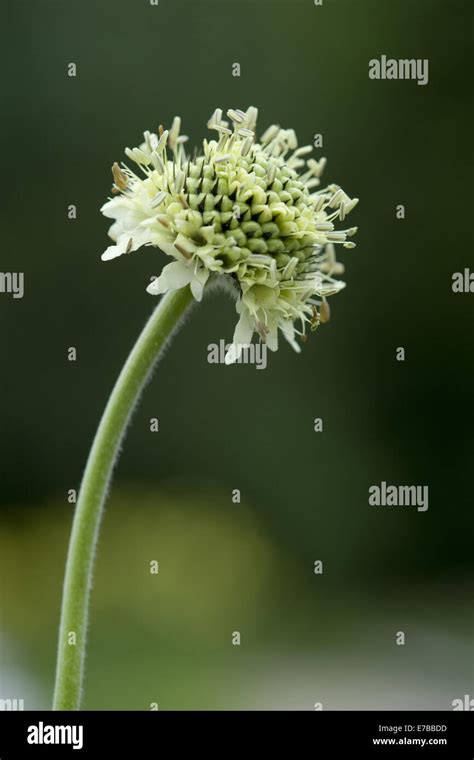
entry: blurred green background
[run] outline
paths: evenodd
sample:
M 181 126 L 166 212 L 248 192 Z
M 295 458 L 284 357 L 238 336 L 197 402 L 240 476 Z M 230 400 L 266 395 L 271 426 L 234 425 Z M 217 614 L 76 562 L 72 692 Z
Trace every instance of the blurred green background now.
M 473 75 L 466 62 L 473 17 L 468 0 L 325 0 L 320 8 L 310 0 L 185 2 L 181 0 L 110 0 L 71 2 L 38 0 L 4 8 L 6 39 L 2 51 L 3 234 L 0 271 L 25 272 L 25 298 L 0 294 L 0 447 L 1 698 L 23 698 L 27 709 L 50 706 L 62 579 L 73 509 L 66 492 L 78 487 L 90 444 L 109 392 L 131 345 L 156 302 L 144 290 L 167 260 L 151 247 L 108 264 L 101 262 L 109 223 L 98 213 L 111 188 L 110 167 L 142 134 L 180 113 L 191 147 L 200 143 L 213 108 L 259 106 L 261 131 L 272 122 L 294 127 L 303 145 L 321 132 L 328 161 L 325 177 L 361 199 L 350 220 L 359 226 L 356 250 L 345 252 L 347 290 L 331 301 L 333 320 L 308 341 L 299 357 L 284 344 L 263 373 L 252 366 L 208 365 L 207 345 L 231 337 L 237 315 L 228 297 L 213 295 L 196 308 L 148 387 L 127 438 L 103 522 L 93 596 L 85 697 L 86 708 L 195 709 L 325 708 L 451 708 L 452 700 L 472 691 L 472 637 L 473 294 L 452 294 L 451 273 L 472 265 L 472 169 L 470 93 Z M 430 486 L 430 509 L 368 507 L 368 487 L 381 482 Z M 382 56 L 429 59 L 429 83 L 369 80 L 368 60 Z M 160 433 L 149 433 L 149 418 L 159 417 Z M 322 417 L 325 431 L 313 433 L 313 418 Z M 395 361 L 396 347 L 405 347 L 406 362 Z M 67 219 L 68 204 L 77 205 L 77 220 Z M 231 645 L 232 631 L 241 631 L 241 647 Z M 396 205 L 406 206 L 406 219 L 396 220 Z M 77 362 L 66 360 L 69 346 L 77 347 Z M 77 78 L 66 76 L 69 62 L 77 64 Z M 325 563 L 322 576 L 312 573 L 317 559 Z M 406 632 L 405 647 L 394 643 L 399 630 Z M 159 560 L 159 575 L 148 573 L 152 559 Z M 232 77 L 232 63 L 241 63 L 241 78 Z M 241 505 L 231 502 L 234 488 L 241 489 Z

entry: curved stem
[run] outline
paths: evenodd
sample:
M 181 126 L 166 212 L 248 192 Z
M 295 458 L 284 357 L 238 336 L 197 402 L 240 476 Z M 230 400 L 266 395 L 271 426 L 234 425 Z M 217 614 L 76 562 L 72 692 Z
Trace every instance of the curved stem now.
M 59 636 L 55 691 L 53 710 L 79 710 L 81 697 L 85 654 L 88 610 L 95 551 L 103 508 L 112 472 L 119 455 L 120 445 L 133 410 L 160 353 L 193 300 L 189 286 L 163 297 L 141 333 L 120 374 L 105 409 L 91 449 L 84 474 L 76 507 L 70 540 L 64 582 Z

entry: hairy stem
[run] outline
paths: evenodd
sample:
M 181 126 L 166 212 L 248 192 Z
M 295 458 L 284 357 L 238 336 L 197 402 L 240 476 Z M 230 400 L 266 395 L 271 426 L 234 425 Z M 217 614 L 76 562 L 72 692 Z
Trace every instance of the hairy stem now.
M 106 406 L 88 458 L 75 511 L 67 558 L 61 612 L 55 689 L 53 705 L 53 710 L 77 710 L 80 706 L 83 678 L 86 644 L 88 609 L 96 546 L 104 504 L 113 469 L 119 455 L 121 442 L 135 406 L 163 347 L 176 329 L 193 300 L 191 290 L 187 287 L 163 297 L 144 328 L 130 354 L 120 374 Z

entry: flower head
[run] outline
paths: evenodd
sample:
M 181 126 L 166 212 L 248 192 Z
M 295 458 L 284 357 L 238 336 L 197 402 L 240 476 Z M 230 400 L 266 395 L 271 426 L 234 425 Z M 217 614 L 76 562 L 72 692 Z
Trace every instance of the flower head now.
M 158 134 L 145 132 L 143 144 L 124 153 L 141 171 L 141 176 L 124 164 L 113 166 L 113 197 L 100 209 L 104 215 L 115 220 L 108 233 L 115 243 L 102 254 L 103 260 L 108 260 L 147 245 L 158 247 L 173 259 L 146 290 L 155 295 L 189 285 L 195 299 L 200 301 L 207 282 L 229 282 L 236 297 L 236 311 L 240 315 L 226 362 L 235 361 L 256 332 L 272 351 L 277 349 L 279 330 L 296 351 L 300 350 L 295 335 L 305 338 L 307 324 L 312 330 L 330 317 L 326 298 L 344 288 L 344 283 L 334 278 L 345 270 L 335 257 L 335 243 L 351 249 L 356 245 L 348 239 L 357 231 L 356 227 L 336 231 L 334 221 L 343 219 L 358 203 L 333 183 L 320 190 L 320 180 L 326 161 L 307 157 L 312 146 L 299 147 L 294 130 L 271 125 L 257 142 L 256 135 L 257 108 L 251 107 L 246 111 L 229 109 L 226 122 L 217 108 L 208 123 L 209 128 L 217 133 L 215 139 L 203 141 L 202 150 L 189 156 L 184 148 L 188 137 L 180 135 L 180 119 L 176 116 L 169 131 L 160 127 Z

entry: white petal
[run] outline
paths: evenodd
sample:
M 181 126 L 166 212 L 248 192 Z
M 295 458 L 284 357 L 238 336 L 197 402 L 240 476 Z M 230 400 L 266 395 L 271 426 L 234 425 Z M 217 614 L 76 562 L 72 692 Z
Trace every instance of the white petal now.
M 125 252 L 121 250 L 120 251 L 119 246 L 110 246 L 102 253 L 101 258 L 104 261 L 108 261 L 120 256 Z
M 226 354 L 225 359 L 225 364 L 229 366 L 230 365 L 236 362 L 240 355 L 240 351 L 238 354 L 236 344 L 232 344 Z
M 243 310 L 240 319 L 236 326 L 233 339 L 233 342 L 248 345 L 251 341 L 254 331 L 254 325 L 247 310 Z
M 130 205 L 123 196 L 119 196 L 108 201 L 102 206 L 100 210 L 102 214 L 108 218 L 116 219 L 123 212 L 124 208 L 129 208 Z
M 110 246 L 105 250 L 101 257 L 102 261 L 108 261 L 120 256 L 126 253 L 130 238 L 126 236 L 121 236 L 116 245 Z
M 327 297 L 335 294 L 341 291 L 346 285 L 343 281 L 333 281 L 329 283 L 327 282 L 321 283 L 314 287 L 314 292 L 316 296 L 323 297 Z
M 150 243 L 152 237 L 150 232 L 147 228 L 141 227 L 137 227 L 129 237 L 129 239 L 132 237 L 133 243 L 130 249 L 129 248 L 130 252 L 138 249 L 144 245 Z
M 109 246 L 101 256 L 102 260 L 107 261 L 122 255 L 126 253 L 130 253 L 137 250 L 143 245 L 150 242 L 150 236 L 148 230 L 137 228 L 135 228 L 132 232 L 126 231 L 121 233 L 117 240 L 117 244 L 113 246 Z
M 295 332 L 294 323 L 290 320 L 280 322 L 280 328 L 284 336 L 288 342 L 297 353 L 301 353 L 301 348 L 294 338 Z
M 274 352 L 278 350 L 278 327 L 275 323 L 275 325 L 271 326 L 266 336 L 265 342 L 269 350 Z
M 173 262 L 164 267 L 160 276 L 147 287 L 147 292 L 153 295 L 157 295 L 172 290 L 177 290 L 189 284 L 193 275 L 192 270 L 187 266 L 181 262 Z
M 233 342 L 225 357 L 225 362 L 228 366 L 238 360 L 242 352 L 243 347 L 250 344 L 254 331 L 254 326 L 250 318 L 248 311 L 240 305 L 241 311 L 241 315 L 234 332 Z
M 174 243 L 168 242 L 164 239 L 156 242 L 156 244 L 160 249 L 164 253 L 169 256 L 181 262 L 189 261 L 181 254 L 180 254 L 174 246 Z
M 190 285 L 192 294 L 196 301 L 200 302 L 202 300 L 204 287 L 206 283 L 209 276 L 209 271 L 203 268 L 200 269 L 199 268 L 192 279 L 191 278 Z

